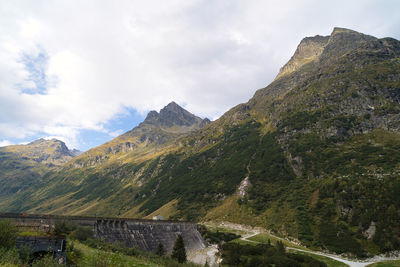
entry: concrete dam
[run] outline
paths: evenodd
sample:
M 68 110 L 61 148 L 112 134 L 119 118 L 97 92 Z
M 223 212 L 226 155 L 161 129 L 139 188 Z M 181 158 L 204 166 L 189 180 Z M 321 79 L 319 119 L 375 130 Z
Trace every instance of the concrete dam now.
M 168 253 L 172 252 L 175 241 L 179 234 L 182 235 L 185 245 L 186 250 L 190 251 L 202 249 L 205 247 L 204 242 L 200 234 L 197 230 L 196 224 L 188 222 L 144 221 L 108 220 L 98 220 L 95 225 L 95 233 L 96 237 L 104 239 L 107 242 L 114 242 L 116 241 L 124 243 L 130 247 L 136 247 L 146 251 L 156 251 L 160 243 L 163 245 L 165 251 Z
M 49 231 L 53 229 L 56 221 L 64 221 L 71 222 L 77 225 L 93 227 L 93 237 L 103 239 L 107 242 L 120 242 L 129 247 L 134 247 L 146 251 L 155 251 L 161 242 L 167 254 L 172 251 L 177 236 L 181 234 L 184 241 L 186 250 L 191 251 L 201 249 L 205 247 L 204 241 L 201 235 L 197 229 L 196 223 L 179 221 L 147 220 L 124 218 L 100 217 L 72 216 L 42 215 L 18 214 L 0 213 L 0 219 L 9 219 L 15 222 L 18 227 L 28 227 L 35 228 L 39 230 Z

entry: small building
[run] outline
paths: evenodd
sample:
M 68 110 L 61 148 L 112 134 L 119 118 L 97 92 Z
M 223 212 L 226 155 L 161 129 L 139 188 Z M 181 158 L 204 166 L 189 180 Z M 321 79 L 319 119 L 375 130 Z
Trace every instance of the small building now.
M 165 218 L 164 217 L 160 215 L 155 215 L 157 216 L 153 216 L 152 219 L 155 220 L 164 220 Z

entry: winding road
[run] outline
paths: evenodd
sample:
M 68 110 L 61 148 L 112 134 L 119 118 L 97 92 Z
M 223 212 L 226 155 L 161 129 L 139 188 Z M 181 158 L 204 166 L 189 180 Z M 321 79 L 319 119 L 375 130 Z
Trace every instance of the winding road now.
M 361 267 L 369 265 L 378 262 L 390 260 L 396 260 L 400 259 L 400 257 L 384 257 L 380 256 L 372 258 L 367 259 L 364 261 L 360 261 L 344 258 L 337 255 L 330 254 L 322 252 L 304 250 L 296 248 L 287 247 L 288 250 L 300 251 L 305 253 L 318 255 L 330 258 L 343 263 L 351 267 Z M 263 231 L 259 229 L 255 229 L 248 226 L 230 223 L 223 223 L 219 225 L 228 229 L 239 231 L 244 231 L 247 233 L 239 239 L 249 242 L 256 243 L 261 243 L 256 241 L 248 239 L 259 234 L 263 232 Z M 268 233 L 276 239 L 285 240 L 281 238 Z

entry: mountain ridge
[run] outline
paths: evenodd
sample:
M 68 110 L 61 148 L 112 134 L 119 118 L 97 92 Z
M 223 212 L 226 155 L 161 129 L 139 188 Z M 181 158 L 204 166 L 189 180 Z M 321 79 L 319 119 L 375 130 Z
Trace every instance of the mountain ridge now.
M 75 150 L 69 150 L 65 143 L 56 139 L 46 140 L 42 138 L 23 145 L 13 145 L 2 147 L 0 147 L 0 196 L 9 196 L 14 193 L 28 188 L 34 184 L 47 172 L 66 163 L 73 158 L 82 152 Z

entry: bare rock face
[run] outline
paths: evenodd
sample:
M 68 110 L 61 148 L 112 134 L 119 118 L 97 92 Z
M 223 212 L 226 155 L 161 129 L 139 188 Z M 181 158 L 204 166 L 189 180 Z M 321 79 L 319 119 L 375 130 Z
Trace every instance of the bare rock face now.
M 168 129 L 171 131 L 183 132 L 187 132 L 191 130 L 200 128 L 200 124 L 204 124 L 203 120 L 184 109 L 174 102 L 171 102 L 166 106 L 158 112 L 156 111 L 150 111 L 146 118 L 142 124 L 154 126 L 163 130 Z M 169 129 L 174 128 L 176 129 Z
M 363 232 L 363 234 L 368 240 L 372 240 L 376 232 L 376 223 L 373 221 L 372 221 L 369 227 L 366 231 Z
M 202 119 L 186 110 L 174 102 L 172 102 L 159 111 L 150 111 L 144 121 L 138 126 L 127 132 L 122 136 L 138 136 L 140 143 L 151 144 L 149 143 L 164 144 L 182 134 L 185 134 L 202 128 L 210 122 L 208 118 Z
M 248 175 L 246 178 L 242 180 L 239 186 L 238 191 L 239 196 L 243 198 L 247 193 L 247 188 L 251 185 Z
M 322 53 L 329 40 L 330 36 L 320 36 L 318 35 L 314 37 L 307 37 L 302 40 L 298 46 L 294 54 L 290 60 L 281 68 L 279 73 L 276 78 L 277 79 L 287 74 L 291 73 L 295 71 L 305 64 L 318 59 L 318 58 Z
M 321 60 L 331 61 L 336 59 L 355 49 L 378 49 L 384 47 L 390 47 L 390 43 L 396 43 L 389 40 L 383 41 L 371 36 L 367 35 L 348 29 L 335 27 L 330 36 L 322 36 L 318 35 L 313 37 L 305 37 L 300 43 L 291 59 L 283 66 L 275 79 L 276 80 L 284 76 L 292 73 L 300 69 L 303 65 Z

